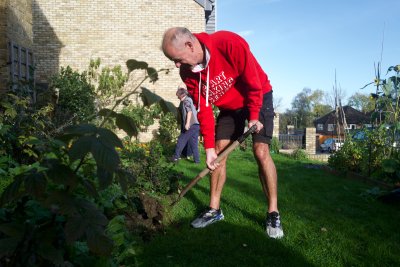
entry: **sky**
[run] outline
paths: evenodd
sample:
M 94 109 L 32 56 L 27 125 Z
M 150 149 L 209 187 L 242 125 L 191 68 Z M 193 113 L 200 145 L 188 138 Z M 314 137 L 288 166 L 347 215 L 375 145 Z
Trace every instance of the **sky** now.
M 381 78 L 387 78 L 386 72 L 389 67 L 400 64 L 400 0 L 242 0 L 217 0 L 216 12 L 217 16 L 216 26 L 217 30 L 228 30 L 238 33 L 246 39 L 250 46 L 251 50 L 269 77 L 274 91 L 274 98 L 281 103 L 277 111 L 282 112 L 291 108 L 291 104 L 296 95 L 306 88 L 313 90 L 319 89 L 332 96 L 336 72 L 336 84 L 345 96 L 342 104 L 347 104 L 347 98 L 358 92 L 368 94 L 375 91 L 374 86 L 369 86 L 364 89 L 359 89 L 374 80 L 377 63 L 381 62 Z

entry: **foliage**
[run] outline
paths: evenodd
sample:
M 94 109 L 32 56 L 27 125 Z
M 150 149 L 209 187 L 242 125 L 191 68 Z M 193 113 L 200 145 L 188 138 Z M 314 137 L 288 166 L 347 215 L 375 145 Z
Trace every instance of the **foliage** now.
M 142 105 L 136 104 L 137 105 L 129 104 L 129 105 L 124 107 L 121 111 L 122 114 L 131 118 L 136 125 L 140 125 L 141 127 L 140 131 L 144 131 L 148 128 L 147 127 L 153 124 L 154 124 L 155 119 L 159 119 L 161 111 L 161 108 L 159 104 L 153 104 L 152 106 L 148 107 Z
M 305 150 L 303 149 L 297 148 L 299 149 L 296 149 L 292 152 L 290 156 L 292 156 L 290 157 L 296 160 L 304 160 L 308 159 L 308 156 Z
M 388 72 L 395 72 L 396 74 L 386 79 L 380 78 L 380 66 L 378 63 L 378 67 L 374 81 L 363 87 L 364 88 L 369 85 L 374 85 L 376 90 L 375 93 L 371 93 L 370 99 L 374 104 L 374 111 L 371 117 L 372 128 L 361 130 L 364 137 L 360 140 L 348 140 L 340 150 L 330 157 L 329 164 L 336 169 L 343 171 L 351 171 L 360 172 L 365 175 L 387 183 L 391 185 L 395 185 L 400 183 L 400 163 L 399 158 L 400 148 L 398 145 L 400 138 L 400 79 L 399 75 L 400 69 L 400 65 L 389 67 Z
M 91 83 L 95 89 L 97 104 L 99 109 L 105 108 L 115 102 L 115 100 L 123 95 L 123 88 L 128 79 L 128 74 L 123 73 L 122 69 L 119 65 L 112 67 L 105 66 L 100 69 L 101 61 L 99 57 L 95 60 L 90 60 L 89 68 L 87 72 Z
M 279 153 L 279 151 L 282 147 L 282 144 L 280 143 L 278 138 L 274 137 L 273 137 L 271 141 L 270 149 L 271 153 Z
M 375 104 L 368 94 L 364 94 L 356 92 L 356 93 L 351 96 L 348 100 L 348 105 L 360 111 L 365 113 L 373 111 L 375 107 Z
M 298 94 L 297 94 L 292 102 L 292 109 L 295 115 L 296 119 L 297 128 L 303 128 L 313 126 L 313 120 L 318 117 L 324 115 L 332 109 L 329 105 L 323 103 L 323 99 L 325 95 L 323 91 L 318 89 L 313 91 L 309 88 L 305 88 Z
M 11 94 L 8 98 L 2 98 L 0 111 L 2 115 L 0 119 L 0 173 L 5 177 L 0 202 L 0 266 L 52 266 L 57 265 L 104 266 L 112 266 L 113 241 L 119 232 L 105 232 L 110 221 L 104 213 L 106 205 L 99 194 L 111 186 L 120 185 L 121 200 L 130 187 L 136 187 L 135 172 L 131 166 L 123 166 L 119 153 L 124 145 L 111 129 L 103 127 L 112 117 L 118 127 L 128 132 L 140 126 L 113 110 L 133 92 L 116 99 L 116 104 L 110 109 L 102 111 L 100 125 L 81 123 L 97 116 L 93 110 L 78 109 L 77 103 L 67 107 L 79 113 L 76 124 L 61 129 L 61 133 L 56 138 L 46 132 L 51 108 L 45 107 L 37 111 L 29 101 Z M 85 74 L 79 74 L 66 67 L 52 85 L 61 85 L 73 100 L 76 91 L 93 88 L 87 82 Z M 155 146 L 150 152 L 146 174 L 151 180 L 155 189 L 159 191 L 167 190 L 162 176 L 169 176 L 168 169 L 160 165 L 160 147 Z M 131 60 L 126 63 L 130 71 L 143 70 L 148 74 L 138 84 L 133 91 L 137 90 L 146 79 L 156 82 L 158 75 L 156 70 L 147 66 L 147 63 Z M 75 100 L 83 106 L 92 104 L 78 102 L 84 98 L 80 96 Z M 160 100 L 164 109 L 171 108 L 169 104 Z M 92 101 L 91 92 L 85 101 Z M 112 80 L 109 72 L 105 72 L 105 76 Z M 119 83 L 110 83 L 119 87 Z M 132 158 L 134 162 L 141 158 Z M 110 90 L 117 87 L 109 86 Z
M 137 176 L 136 186 L 130 188 L 129 194 L 135 195 L 139 192 L 148 192 L 160 194 L 164 194 L 176 190 L 177 176 L 172 170 L 172 164 L 166 162 L 165 157 L 163 157 L 163 146 L 157 141 L 152 141 L 148 143 L 126 142 L 125 147 L 121 152 L 121 158 L 124 166 Z M 137 160 L 139 158 L 142 160 Z
M 80 73 L 68 66 L 66 67 L 61 67 L 60 73 L 51 78 L 50 87 L 59 94 L 55 117 L 54 119 L 57 126 L 69 121 L 73 124 L 80 122 L 90 122 L 89 118 L 95 113 L 95 102 L 96 98 L 93 85 L 91 84 L 86 72 Z
M 164 113 L 163 115 L 162 113 L 159 123 L 160 125 L 158 133 L 157 140 L 159 140 L 161 144 L 167 145 L 175 143 L 179 135 L 178 126 L 177 121 L 175 116 L 174 116 L 170 113 Z
M 335 169 L 343 172 L 348 171 L 352 171 L 356 172 L 360 171 L 363 151 L 359 144 L 354 141 L 348 140 L 342 145 L 340 149 L 334 152 L 328 159 L 328 164 Z

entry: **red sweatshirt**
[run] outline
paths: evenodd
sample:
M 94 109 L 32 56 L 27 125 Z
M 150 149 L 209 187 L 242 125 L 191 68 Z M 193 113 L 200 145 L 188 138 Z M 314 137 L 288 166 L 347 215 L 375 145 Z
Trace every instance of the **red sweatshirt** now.
M 219 31 L 213 34 L 201 33 L 195 35 L 198 39 L 208 50 L 210 54 L 210 58 L 207 67 L 199 73 L 193 73 L 190 68 L 180 67 L 180 74 L 183 81 L 186 85 L 189 92 L 193 97 L 194 103 L 198 109 L 198 118 L 200 125 L 200 131 L 204 138 L 204 148 L 215 148 L 215 122 L 212 107 L 213 104 L 222 110 L 235 110 L 247 107 L 249 110 L 249 120 L 258 120 L 264 94 L 272 90 L 268 77 L 259 64 L 251 52 L 247 43 L 242 37 L 234 33 L 226 31 Z M 199 83 L 201 88 L 199 95 Z

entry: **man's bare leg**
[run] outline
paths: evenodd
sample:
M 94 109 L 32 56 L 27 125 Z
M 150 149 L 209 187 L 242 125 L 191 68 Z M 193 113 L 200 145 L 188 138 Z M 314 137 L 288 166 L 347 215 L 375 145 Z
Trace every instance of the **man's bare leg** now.
M 222 192 L 226 179 L 226 164 L 227 156 L 225 159 L 220 162 L 220 166 L 211 173 L 210 182 L 210 207 L 214 209 L 219 209 L 220 207 L 220 200 Z M 219 140 L 217 141 L 216 142 L 216 153 L 218 154 L 232 142 L 228 140 Z
M 269 145 L 264 143 L 254 143 L 253 147 L 255 156 L 258 164 L 259 170 L 259 176 L 262 187 L 266 198 L 268 202 L 268 212 L 278 211 L 277 198 L 277 174 L 276 170 L 275 165 L 269 152 Z
M 254 143 L 253 148 L 254 154 L 258 164 L 259 170 L 259 178 L 266 198 L 268 202 L 268 214 L 266 222 L 266 233 L 269 237 L 274 238 L 282 238 L 284 235 L 281 224 L 280 219 L 277 202 L 277 174 L 275 165 L 269 152 L 269 145 L 262 143 Z
M 224 219 L 224 215 L 220 209 L 220 201 L 221 195 L 226 179 L 226 158 L 220 162 L 218 167 L 211 173 L 210 182 L 210 209 L 201 214 L 191 223 L 192 227 L 197 228 L 202 228 L 207 226 L 213 223 Z M 222 140 L 216 142 L 216 153 L 219 154 L 226 146 L 230 144 L 230 140 Z

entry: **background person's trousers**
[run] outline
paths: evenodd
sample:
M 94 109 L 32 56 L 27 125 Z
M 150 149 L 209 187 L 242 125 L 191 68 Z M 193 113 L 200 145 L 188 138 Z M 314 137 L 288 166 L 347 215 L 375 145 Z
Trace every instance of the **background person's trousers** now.
M 194 162 L 199 163 L 200 161 L 198 146 L 199 129 L 200 129 L 199 125 L 198 124 L 194 124 L 188 129 L 190 130 L 184 130 L 180 135 L 178 138 L 175 150 L 174 159 L 179 159 L 183 150 L 187 143 L 191 149 L 193 153 Z

